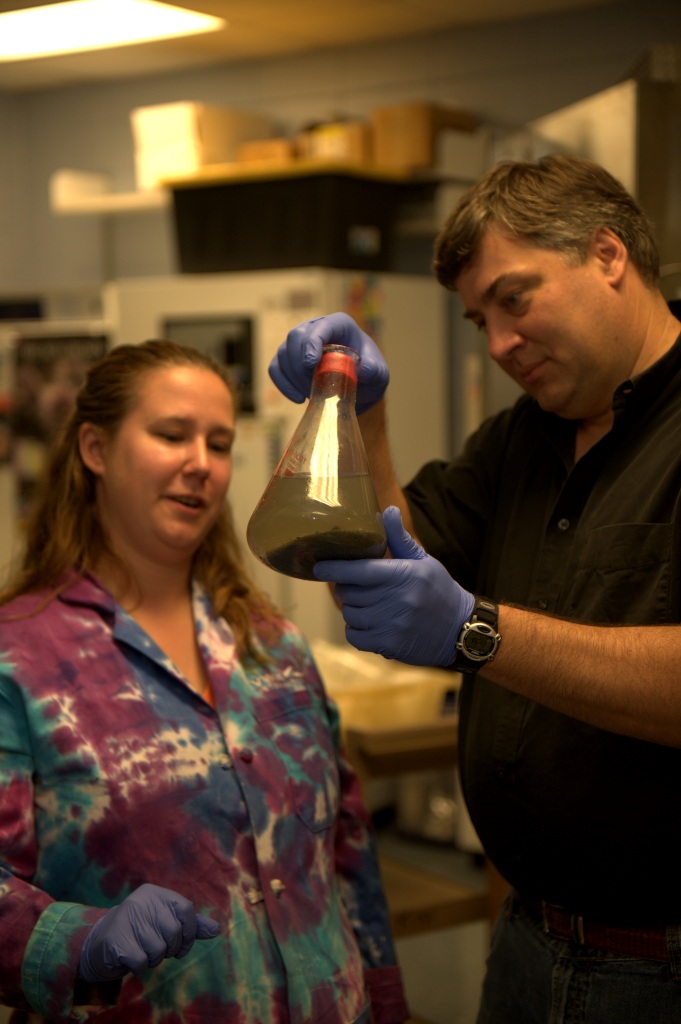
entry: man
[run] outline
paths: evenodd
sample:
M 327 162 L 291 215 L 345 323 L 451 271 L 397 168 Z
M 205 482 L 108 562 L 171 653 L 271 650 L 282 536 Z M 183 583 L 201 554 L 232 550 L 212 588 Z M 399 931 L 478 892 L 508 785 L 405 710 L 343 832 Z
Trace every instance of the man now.
M 436 243 L 434 269 L 443 286 L 460 291 L 467 316 L 486 333 L 490 355 L 526 391 L 515 406 L 484 423 L 452 463 L 430 462 L 402 492 L 390 464 L 384 398 L 389 373 L 375 344 L 343 313 L 305 323 L 291 331 L 269 370 L 276 383 L 292 400 L 303 401 L 324 341 L 347 343 L 360 351 L 358 409 L 375 482 L 384 513 L 392 557 L 382 560 L 318 564 L 317 578 L 334 582 L 351 644 L 414 664 L 449 666 L 464 671 L 460 710 L 460 766 L 467 806 L 486 852 L 513 888 L 494 931 L 478 1024 L 615 1024 L 681 1021 L 681 882 L 676 841 L 681 759 L 681 329 L 658 287 L 658 255 L 651 228 L 634 199 L 603 168 L 576 157 L 552 156 L 535 163 L 499 164 L 465 195 L 451 214 Z

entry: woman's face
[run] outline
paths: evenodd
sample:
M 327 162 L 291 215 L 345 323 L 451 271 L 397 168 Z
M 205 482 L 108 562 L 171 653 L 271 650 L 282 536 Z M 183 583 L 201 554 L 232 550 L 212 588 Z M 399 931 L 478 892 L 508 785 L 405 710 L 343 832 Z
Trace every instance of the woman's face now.
M 234 435 L 234 410 L 231 394 L 223 381 L 211 370 L 193 366 L 172 366 L 148 373 L 142 380 L 137 401 L 112 437 L 88 423 L 81 427 L 80 441 L 83 460 L 96 477 L 97 505 L 101 521 L 113 547 L 133 568 L 142 560 L 164 564 L 188 564 L 219 515 L 230 482 L 232 466 L 231 451 Z

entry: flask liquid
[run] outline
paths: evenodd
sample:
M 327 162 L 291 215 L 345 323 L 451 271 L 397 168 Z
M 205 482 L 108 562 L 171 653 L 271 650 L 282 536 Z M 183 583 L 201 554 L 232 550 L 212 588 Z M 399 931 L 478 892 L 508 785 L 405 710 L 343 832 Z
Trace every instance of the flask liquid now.
M 333 504 L 324 500 L 324 480 L 312 479 L 306 474 L 274 477 L 261 501 L 261 506 L 266 506 L 267 518 L 252 519 L 247 532 L 248 545 L 259 560 L 274 570 L 289 576 L 305 580 L 314 580 L 313 567 L 319 561 L 331 559 L 347 560 L 383 557 L 387 547 L 385 531 L 374 494 L 373 484 L 368 473 L 336 478 L 328 482 L 333 492 Z

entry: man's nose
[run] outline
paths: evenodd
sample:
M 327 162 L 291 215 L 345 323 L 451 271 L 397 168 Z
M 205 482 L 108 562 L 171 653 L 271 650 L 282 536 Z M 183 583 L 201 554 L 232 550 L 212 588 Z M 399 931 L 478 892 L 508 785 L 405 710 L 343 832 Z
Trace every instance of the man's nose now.
M 491 358 L 498 362 L 505 362 L 523 342 L 523 338 L 514 323 L 506 321 L 500 321 L 492 323 L 488 321 L 486 325 L 488 345 L 488 350 Z

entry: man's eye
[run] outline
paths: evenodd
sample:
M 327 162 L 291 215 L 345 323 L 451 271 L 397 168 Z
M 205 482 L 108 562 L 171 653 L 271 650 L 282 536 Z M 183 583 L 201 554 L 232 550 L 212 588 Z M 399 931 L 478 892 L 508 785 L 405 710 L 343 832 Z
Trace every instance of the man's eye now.
M 230 442 L 212 442 L 210 445 L 211 449 L 219 454 L 228 455 L 230 454 L 232 446 Z
M 507 310 L 516 311 L 519 309 L 524 307 L 524 293 L 517 291 L 510 293 L 504 298 L 503 305 Z

